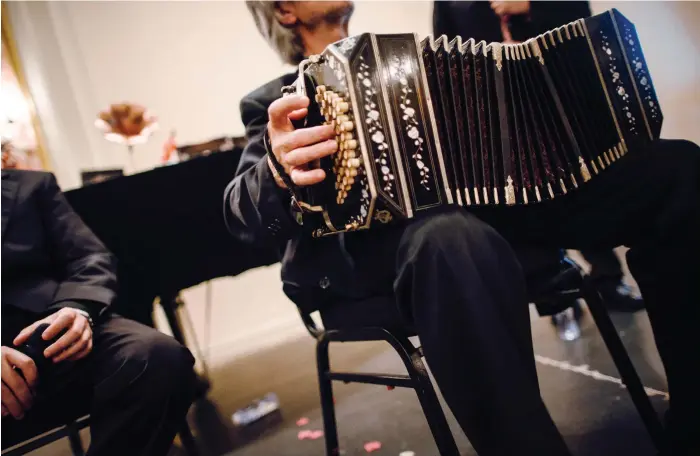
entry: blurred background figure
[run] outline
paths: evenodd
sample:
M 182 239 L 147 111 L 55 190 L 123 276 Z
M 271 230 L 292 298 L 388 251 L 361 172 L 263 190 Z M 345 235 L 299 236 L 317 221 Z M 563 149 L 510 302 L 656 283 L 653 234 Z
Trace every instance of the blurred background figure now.
M 520 42 L 569 22 L 592 15 L 589 2 L 583 1 L 541 1 L 535 2 L 523 1 L 435 1 L 433 12 L 433 28 L 435 37 L 444 34 L 451 38 L 459 34 L 463 39 L 473 38 L 478 41 L 495 42 L 504 42 L 509 32 L 511 41 Z M 501 27 L 504 22 L 507 27 Z

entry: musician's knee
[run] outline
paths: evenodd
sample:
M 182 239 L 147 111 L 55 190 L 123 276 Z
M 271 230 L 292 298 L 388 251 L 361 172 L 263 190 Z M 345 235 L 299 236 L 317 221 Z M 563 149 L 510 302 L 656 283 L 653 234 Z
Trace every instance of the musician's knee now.
M 404 236 L 403 244 L 409 257 L 427 257 L 435 259 L 439 258 L 462 259 L 493 255 L 504 247 L 505 242 L 496 232 L 493 228 L 473 215 L 461 210 L 456 210 L 445 213 L 437 214 L 418 221 L 408 229 Z
M 161 390 L 164 395 L 181 394 L 188 394 L 193 385 L 194 375 L 193 367 L 194 359 L 190 351 L 173 338 L 154 330 L 138 346 L 138 352 L 137 356 L 147 362 L 147 366 L 144 372 L 143 382 Z
M 651 144 L 651 150 L 653 158 L 652 166 L 656 169 L 667 169 L 671 171 L 672 178 L 677 179 L 680 173 L 684 174 L 691 173 L 695 175 L 700 171 L 700 148 L 696 143 L 686 140 L 661 140 Z
M 696 164 L 700 163 L 700 146 L 693 142 L 688 140 L 662 140 L 657 143 L 657 147 L 661 148 L 658 153 L 662 156 L 672 161 L 690 163 Z
M 97 393 L 101 399 L 118 395 L 124 400 L 147 398 L 149 402 L 154 404 L 180 397 L 186 400 L 193 397 L 195 388 L 194 359 L 190 351 L 171 337 L 151 328 L 138 329 L 123 339 L 113 362 L 117 367 L 98 388 Z

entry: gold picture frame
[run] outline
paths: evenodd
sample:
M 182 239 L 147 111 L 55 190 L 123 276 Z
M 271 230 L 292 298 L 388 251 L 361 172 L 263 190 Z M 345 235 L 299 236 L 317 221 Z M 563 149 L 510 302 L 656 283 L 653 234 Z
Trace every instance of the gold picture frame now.
M 50 161 L 48 158 L 43 134 L 33 99 L 29 90 L 19 57 L 10 19 L 9 10 L 5 1 L 0 4 L 2 36 L 2 57 L 3 65 L 6 61 L 14 74 L 14 78 L 22 95 L 31 120 L 27 127 L 31 127 L 35 140 L 35 144 L 34 151 L 38 156 L 41 168 L 47 171 L 51 171 Z

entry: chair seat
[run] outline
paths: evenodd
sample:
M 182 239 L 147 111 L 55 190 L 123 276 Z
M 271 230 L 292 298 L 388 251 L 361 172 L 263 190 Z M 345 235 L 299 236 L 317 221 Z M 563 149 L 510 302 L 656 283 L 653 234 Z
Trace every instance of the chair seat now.
M 378 296 L 363 300 L 351 301 L 342 301 L 336 302 L 320 311 L 325 330 L 354 329 L 372 327 L 381 327 L 394 332 L 399 332 L 408 337 L 416 335 L 416 331 L 409 322 L 404 319 L 393 296 Z

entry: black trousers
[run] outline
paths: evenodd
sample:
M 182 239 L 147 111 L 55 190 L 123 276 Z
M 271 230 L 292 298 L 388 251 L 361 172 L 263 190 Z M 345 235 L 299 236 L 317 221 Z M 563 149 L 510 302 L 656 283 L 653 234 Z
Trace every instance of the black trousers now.
M 47 431 L 86 414 L 90 414 L 91 442 L 87 456 L 122 456 L 127 455 L 166 456 L 176 434 L 185 423 L 186 414 L 194 398 L 194 359 L 189 350 L 170 337 L 156 330 L 113 314 L 94 328 L 94 348 L 89 356 L 71 366 L 52 372 L 43 377 L 39 374 L 39 393 L 44 395 L 20 421 L 8 416 L 2 419 L 3 446 L 23 441 L 39 432 Z
M 626 260 L 642 291 L 669 383 L 672 424 L 668 441 L 673 455 L 700 455 L 696 433 L 700 426 L 700 390 L 697 386 L 696 368 L 700 363 L 700 347 L 695 334 L 700 324 L 699 293 L 694 283 L 700 276 L 700 148 L 691 142 L 663 140 L 642 149 L 634 150 L 577 190 L 554 201 L 524 207 L 453 209 L 411 221 L 402 227 L 376 231 L 370 235 L 347 238 L 346 245 L 356 263 L 359 280 L 372 281 L 378 293 L 393 292 L 404 317 L 417 329 L 428 363 L 449 406 L 480 456 L 502 456 L 516 454 L 569 455 L 541 400 L 534 361 L 524 275 L 513 249 L 521 246 L 551 249 L 611 249 L 622 244 L 630 247 Z
M 580 252 L 584 258 L 591 266 L 590 275 L 594 279 L 602 281 L 607 281 L 620 282 L 624 275 L 621 264 L 614 251 L 609 249 L 599 250 L 592 250 L 588 249 Z

